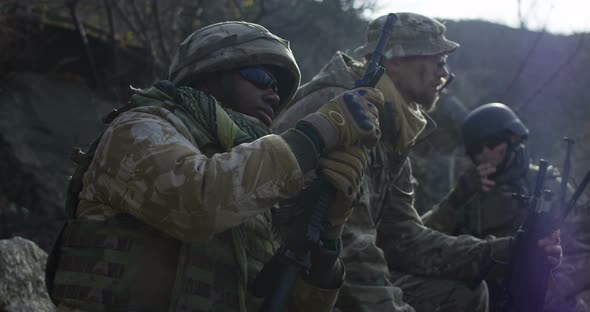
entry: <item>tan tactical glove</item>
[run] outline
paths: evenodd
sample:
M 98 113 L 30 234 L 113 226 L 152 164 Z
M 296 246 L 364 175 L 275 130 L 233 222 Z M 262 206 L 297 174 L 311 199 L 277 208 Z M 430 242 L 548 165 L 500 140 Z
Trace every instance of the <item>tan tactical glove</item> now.
M 367 167 L 368 163 L 367 153 L 363 148 L 356 146 L 347 147 L 336 149 L 321 157 L 319 161 L 319 173 L 323 176 L 336 188 L 337 192 L 334 200 L 327 212 L 326 218 L 328 223 L 322 234 L 322 239 L 335 240 L 340 238 L 343 226 L 352 212 L 353 205 L 360 191 L 365 171 Z
M 378 109 L 383 107 L 384 103 L 384 99 L 382 94 L 378 89 L 372 88 L 358 88 L 343 93 L 326 104 L 321 107 L 318 111 L 307 116 L 298 122 L 296 128 L 306 133 L 307 128 L 311 128 L 315 134 L 321 138 L 323 147 L 320 151 L 328 150 L 341 146 L 347 146 L 356 145 L 372 147 L 378 142 L 380 135 L 378 116 Z

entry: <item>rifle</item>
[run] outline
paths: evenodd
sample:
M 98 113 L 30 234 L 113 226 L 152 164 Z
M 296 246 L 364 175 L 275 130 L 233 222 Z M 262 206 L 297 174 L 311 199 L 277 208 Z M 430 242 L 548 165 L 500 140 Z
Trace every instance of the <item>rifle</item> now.
M 590 170 L 588 171 L 587 171 L 582 181 L 578 187 L 577 187 L 572 196 L 565 206 L 564 210 L 561 213 L 557 219 L 558 224 L 561 224 L 565 220 L 569 213 L 576 205 L 577 201 L 583 193 L 586 188 L 590 182 Z
M 508 288 L 509 302 L 504 311 L 542 312 L 544 304 L 548 278 L 551 269 L 550 265 L 546 262 L 544 252 L 536 246 L 538 240 L 548 235 L 559 228 L 574 207 L 586 188 L 590 183 L 590 169 L 585 175 L 569 200 L 565 200 L 565 190 L 562 183 L 560 198 L 561 211 L 553 212 L 539 204 L 540 193 L 542 189 L 548 164 L 541 159 L 534 193 L 532 197 L 515 194 L 512 195 L 529 203 L 529 209 L 527 219 L 517 234 L 513 250 L 511 275 L 508 281 Z M 571 152 L 574 141 L 566 138 L 567 147 L 564 165 L 565 173 L 563 179 L 568 180 Z M 544 201 L 551 201 L 551 194 L 545 191 Z
M 299 196 L 305 202 L 296 203 L 305 208 L 302 221 L 296 224 L 293 230 L 278 251 L 264 267 L 257 277 L 253 286 L 255 296 L 265 298 L 259 312 L 277 312 L 284 311 L 290 293 L 300 274 L 304 276 L 309 275 L 312 268 L 311 255 L 311 250 L 322 248 L 323 243 L 320 238 L 322 227 L 325 221 L 325 216 L 336 194 L 336 188 L 322 176 L 318 176 Z M 376 47 L 364 73 L 363 77 L 354 83 L 353 88 L 366 87 L 374 87 L 384 72 L 384 68 L 380 64 L 381 59 L 388 40 L 398 17 L 396 14 L 390 13 L 384 25 Z M 335 261 L 339 253 L 337 249 L 331 254 L 324 254 Z
M 566 151 L 563 168 L 563 174 L 561 178 L 561 183 L 560 196 L 559 201 L 562 206 L 565 206 L 566 202 L 566 198 L 569 178 L 570 173 L 571 161 L 571 157 L 573 144 L 575 144 L 574 140 L 564 136 L 564 140 L 566 143 Z
M 548 279 L 552 266 L 547 262 L 545 252 L 537 246 L 537 241 L 545 237 L 555 230 L 556 222 L 546 202 L 551 200 L 549 193 L 543 191 L 548 162 L 540 159 L 538 173 L 533 194 L 529 196 L 515 194 L 515 196 L 528 204 L 527 217 L 517 232 L 512 250 L 511 271 L 507 286 L 508 296 L 508 303 L 504 311 L 511 312 L 542 312 Z

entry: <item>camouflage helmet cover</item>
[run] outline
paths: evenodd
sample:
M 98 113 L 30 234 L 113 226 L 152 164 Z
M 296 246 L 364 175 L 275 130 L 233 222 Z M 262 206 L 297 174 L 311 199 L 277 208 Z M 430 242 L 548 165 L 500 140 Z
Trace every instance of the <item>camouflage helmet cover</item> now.
M 466 150 L 469 151 L 487 138 L 505 131 L 509 131 L 524 138 L 528 137 L 529 130 L 513 111 L 507 105 L 500 103 L 488 103 L 476 108 L 467 115 L 464 120 L 461 128 L 464 143 Z
M 278 82 L 278 88 L 281 101 L 281 108 L 291 100 L 300 83 L 301 75 L 296 61 L 287 41 L 273 34 L 261 25 L 239 21 L 230 21 L 209 25 L 194 32 L 181 43 L 169 69 L 169 80 L 178 86 L 188 84 L 211 73 L 258 65 L 270 65 L 277 69 L 276 74 Z
M 446 28 L 443 24 L 436 20 L 419 14 L 411 13 L 396 13 L 398 18 L 385 50 L 385 56 L 390 57 L 426 56 L 451 53 L 460 46 L 458 43 L 446 39 L 444 35 Z M 356 49 L 355 53 L 360 56 L 366 56 L 373 53 L 385 22 L 387 18 L 387 14 L 375 19 L 369 23 L 367 31 L 367 42 L 362 46 Z

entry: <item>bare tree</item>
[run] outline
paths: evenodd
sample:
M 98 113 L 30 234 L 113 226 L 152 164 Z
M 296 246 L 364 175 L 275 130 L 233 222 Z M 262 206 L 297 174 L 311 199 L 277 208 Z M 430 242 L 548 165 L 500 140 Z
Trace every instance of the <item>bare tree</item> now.
M 526 29 L 526 23 L 522 10 L 522 0 L 517 0 L 517 15 L 519 27 L 521 29 Z
M 98 83 L 112 76 L 121 76 L 121 72 L 127 70 L 125 63 L 119 61 L 123 50 L 145 64 L 147 75 L 142 75 L 143 81 L 149 82 L 165 76 L 176 46 L 193 31 L 205 25 L 228 20 L 242 20 L 259 23 L 292 42 L 292 46 L 297 55 L 305 77 L 316 71 L 337 49 L 344 50 L 353 48 L 362 42 L 366 23 L 361 17 L 363 12 L 373 7 L 375 0 L 221 0 L 214 1 L 194 0 L 67 0 L 59 1 L 7 0 L 9 4 L 19 7 L 22 13 L 38 16 L 36 18 L 56 21 L 77 31 L 86 50 L 86 57 L 90 62 L 92 80 Z M 97 38 L 110 44 L 111 48 L 109 66 L 97 64 L 94 48 L 90 38 Z

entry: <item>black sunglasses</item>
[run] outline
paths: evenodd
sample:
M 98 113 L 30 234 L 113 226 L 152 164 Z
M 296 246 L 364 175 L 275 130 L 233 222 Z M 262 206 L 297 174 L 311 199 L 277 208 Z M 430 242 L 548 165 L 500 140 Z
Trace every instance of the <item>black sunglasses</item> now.
M 248 67 L 240 69 L 239 68 L 239 72 L 243 78 L 247 80 L 253 84 L 257 87 L 261 89 L 271 89 L 278 94 L 278 83 L 275 77 L 267 70 L 261 67 Z

